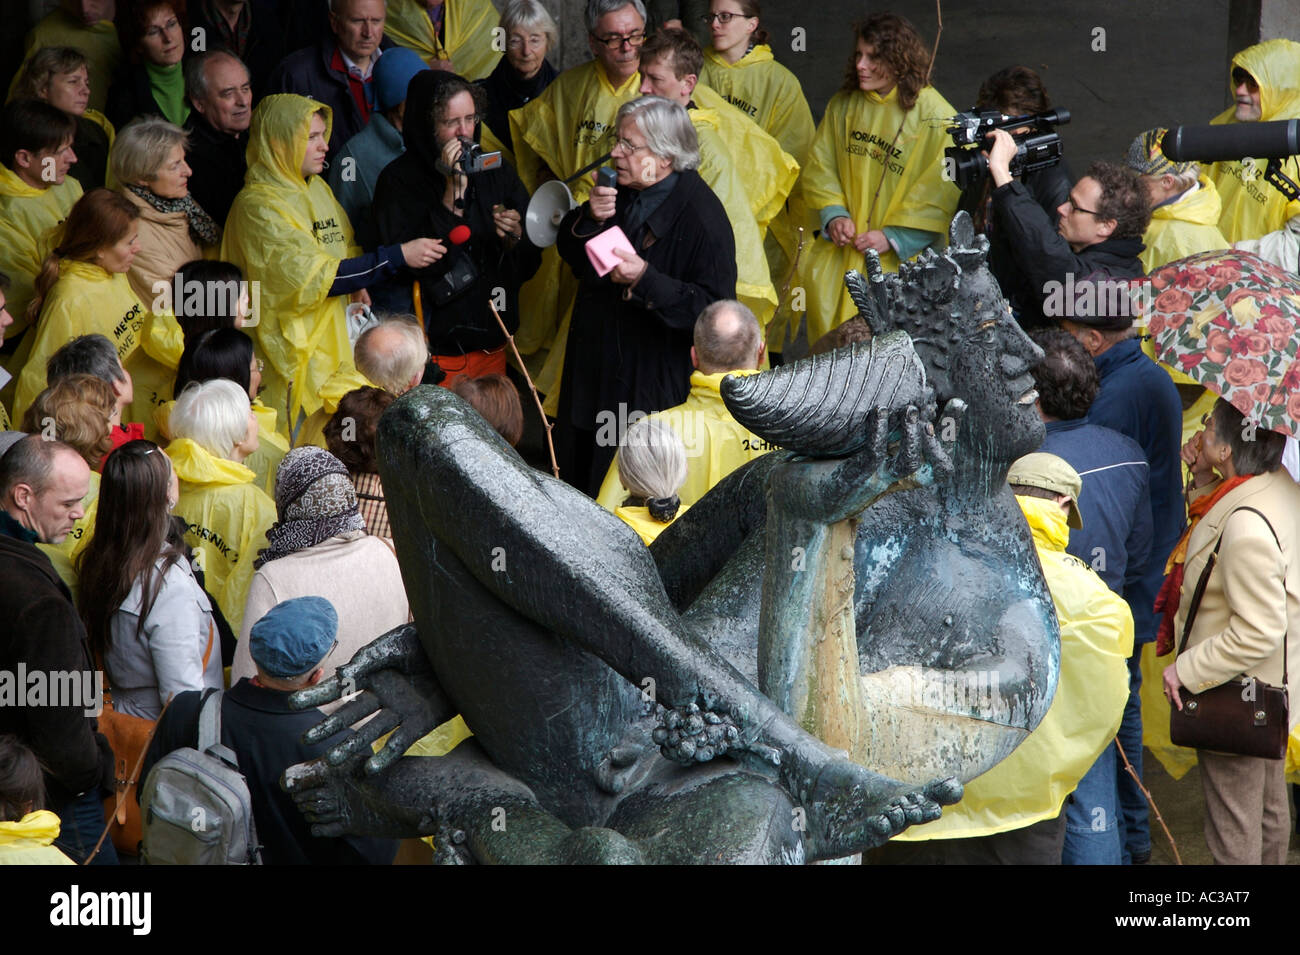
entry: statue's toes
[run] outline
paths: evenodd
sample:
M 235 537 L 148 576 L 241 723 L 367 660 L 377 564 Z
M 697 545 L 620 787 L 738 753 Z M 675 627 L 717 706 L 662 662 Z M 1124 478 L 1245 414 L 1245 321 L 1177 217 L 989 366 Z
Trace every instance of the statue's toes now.
M 941 806 L 952 805 L 960 801 L 964 792 L 964 788 L 961 782 L 955 777 L 949 777 L 945 779 L 933 781 L 925 789 L 924 796 L 932 800 Z

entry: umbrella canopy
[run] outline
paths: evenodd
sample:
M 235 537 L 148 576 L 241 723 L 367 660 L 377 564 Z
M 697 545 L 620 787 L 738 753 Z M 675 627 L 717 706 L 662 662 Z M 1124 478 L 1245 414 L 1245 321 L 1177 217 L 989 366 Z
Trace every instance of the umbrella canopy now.
M 1300 431 L 1300 364 L 1296 363 L 1300 337 L 1295 333 L 1300 321 L 1300 279 L 1253 254 L 1229 249 L 1199 254 L 1171 262 L 1152 273 L 1149 303 L 1145 311 L 1158 358 L 1222 397 L 1260 427 L 1296 437 Z

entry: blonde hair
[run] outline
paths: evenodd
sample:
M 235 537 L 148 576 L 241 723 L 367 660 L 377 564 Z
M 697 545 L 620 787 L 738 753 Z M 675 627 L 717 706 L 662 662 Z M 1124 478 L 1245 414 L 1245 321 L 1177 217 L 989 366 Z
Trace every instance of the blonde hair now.
M 110 418 L 116 408 L 116 394 L 110 385 L 94 375 L 76 374 L 60 379 L 39 394 L 24 415 L 23 430 L 30 434 L 41 434 L 53 424 L 53 437 L 68 444 L 94 469 L 113 446 Z
M 166 160 L 169 151 L 179 144 L 184 148 L 188 143 L 188 132 L 161 117 L 146 116 L 132 120 L 118 132 L 110 152 L 109 163 L 112 174 L 121 184 L 151 183 Z

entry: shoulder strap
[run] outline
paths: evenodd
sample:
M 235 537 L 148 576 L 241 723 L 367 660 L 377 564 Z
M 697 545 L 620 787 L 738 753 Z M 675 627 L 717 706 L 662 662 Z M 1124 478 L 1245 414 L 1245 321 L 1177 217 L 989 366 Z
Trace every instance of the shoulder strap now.
M 224 695 L 223 690 L 217 689 L 207 694 L 202 701 L 199 716 L 198 751 L 205 752 L 221 744 L 221 705 Z
M 1178 649 L 1178 656 L 1184 652 L 1198 608 L 1207 585 L 1209 577 L 1216 562 L 1218 552 L 1222 542 L 1223 529 L 1219 537 L 1194 590 L 1183 632 Z M 1275 530 L 1266 515 L 1254 507 L 1242 506 L 1235 509 L 1223 521 L 1225 530 L 1228 518 L 1239 511 L 1250 511 L 1264 521 L 1281 552 L 1285 555 Z M 1283 687 L 1288 686 L 1288 632 L 1283 637 L 1283 660 L 1284 666 Z

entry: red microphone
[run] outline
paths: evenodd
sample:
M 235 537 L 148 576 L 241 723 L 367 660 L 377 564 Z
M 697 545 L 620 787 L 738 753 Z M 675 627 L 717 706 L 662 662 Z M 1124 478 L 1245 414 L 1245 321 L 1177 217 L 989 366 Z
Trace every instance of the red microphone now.
M 457 246 L 462 245 L 471 239 L 471 230 L 466 224 L 461 224 L 456 226 L 450 231 L 449 238 L 452 244 Z

